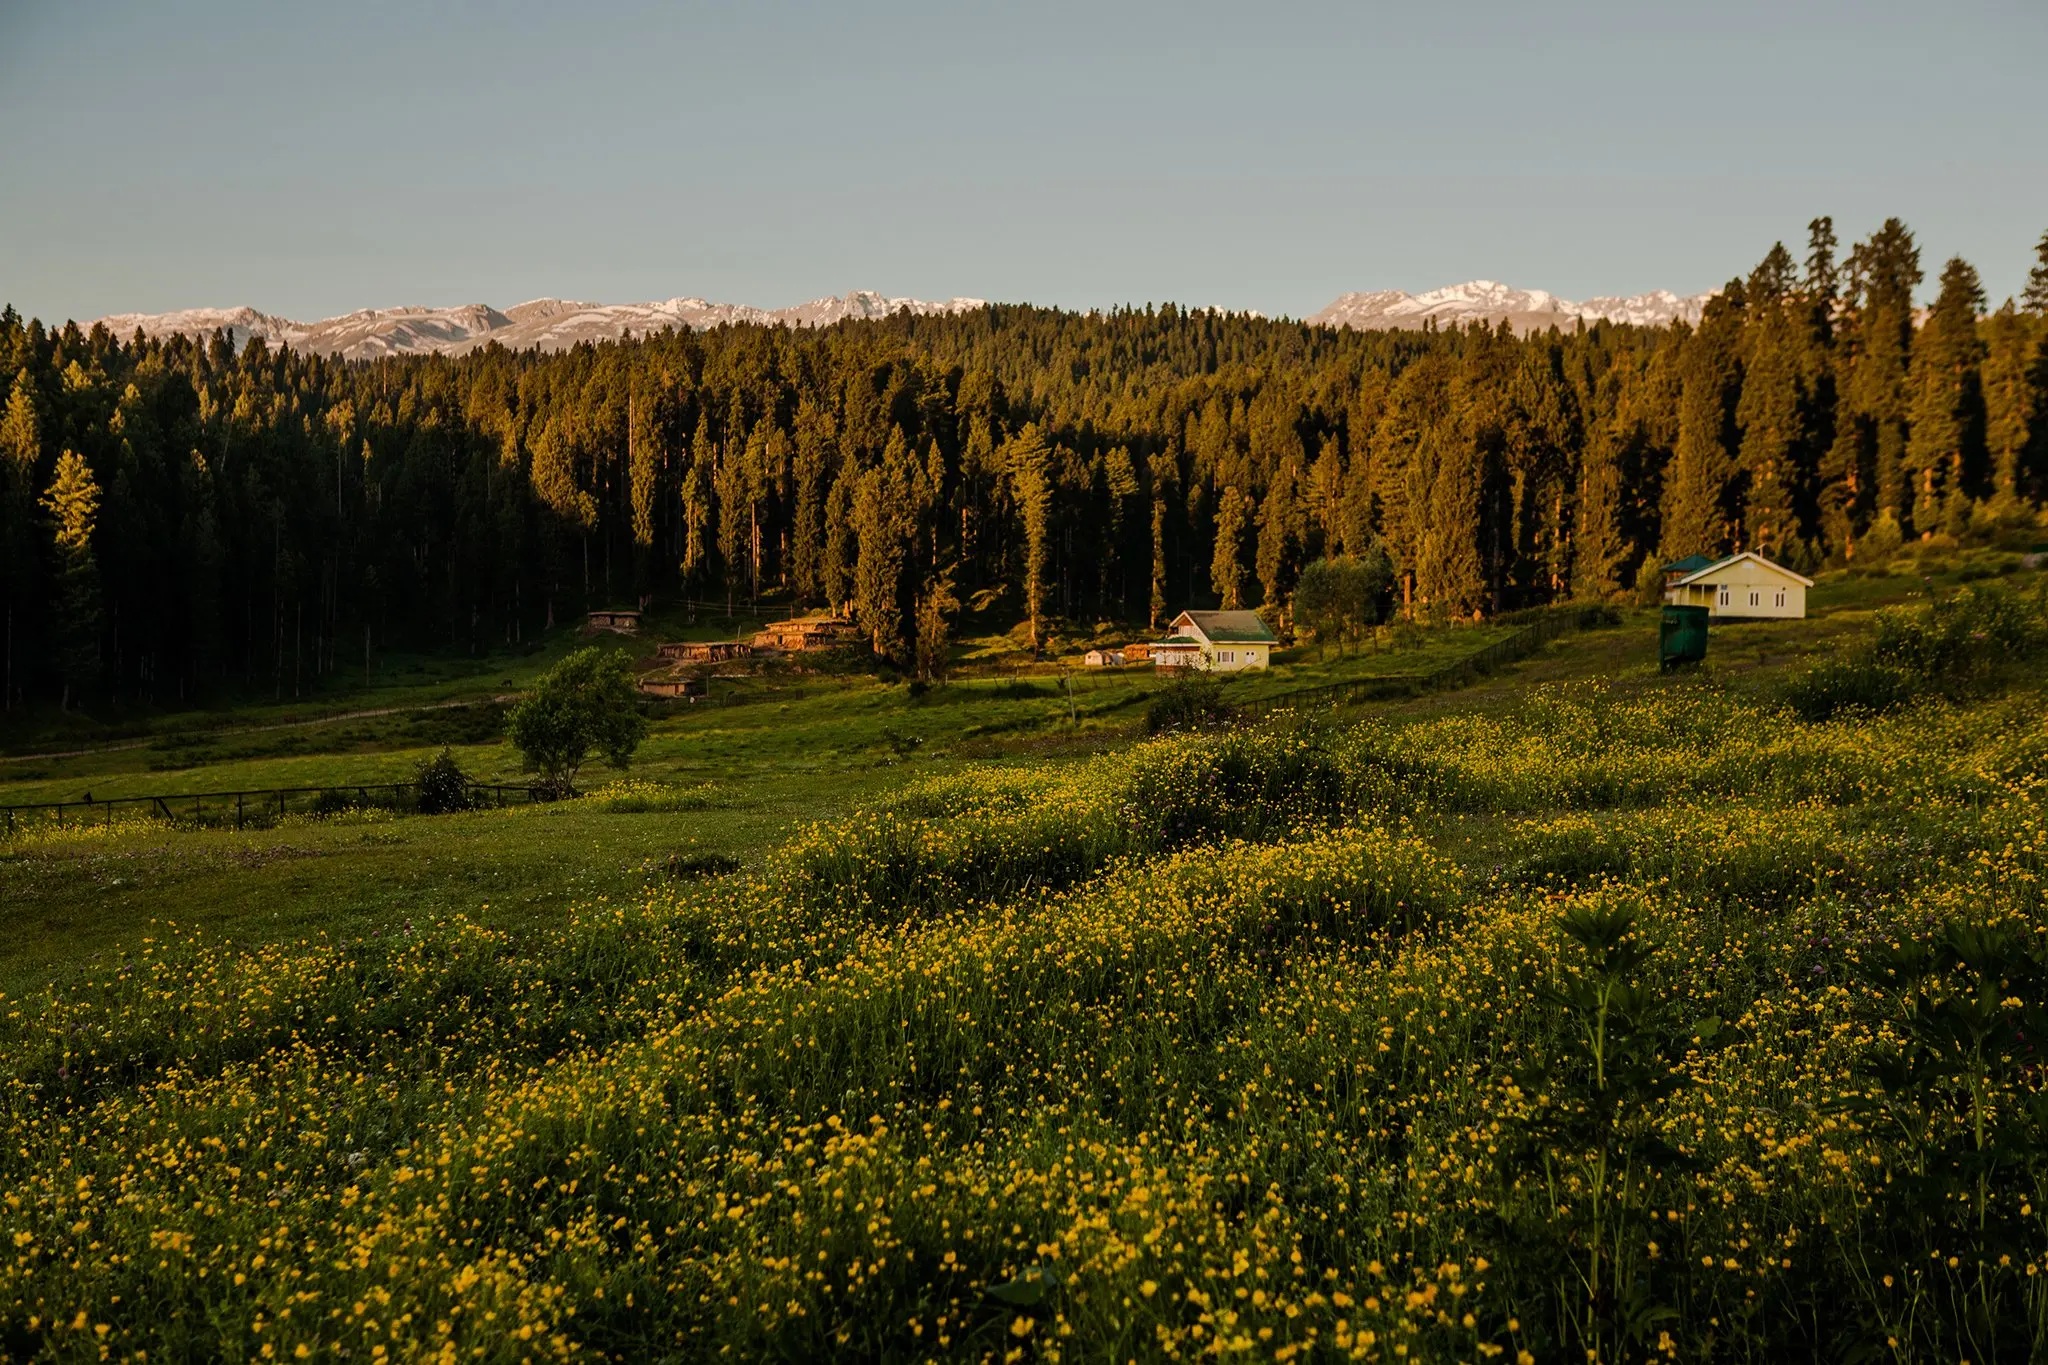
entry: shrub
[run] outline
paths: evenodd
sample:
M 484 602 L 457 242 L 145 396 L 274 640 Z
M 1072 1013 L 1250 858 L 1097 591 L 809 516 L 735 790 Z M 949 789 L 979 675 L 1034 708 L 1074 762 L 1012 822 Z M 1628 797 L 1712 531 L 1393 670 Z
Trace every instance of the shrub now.
M 1221 679 L 1205 671 L 1184 668 L 1149 704 L 1146 715 L 1147 734 L 1154 735 L 1215 729 L 1228 724 L 1234 709 L 1224 700 Z
M 638 712 L 636 687 L 625 659 L 592 646 L 569 655 L 543 676 L 508 716 L 508 734 L 546 790 L 557 796 L 573 794 L 576 774 L 592 751 L 601 753 L 613 767 L 624 769 L 644 735 L 648 723 Z
M 471 779 L 461 768 L 449 749 L 443 748 L 438 755 L 421 763 L 416 770 L 417 809 L 420 814 L 432 815 L 456 812 L 471 809 L 476 803 Z
M 1824 720 L 1846 712 L 1878 713 L 1901 705 L 1922 689 L 1958 696 L 1981 690 L 2003 673 L 2010 664 L 2048 652 L 2048 606 L 2039 598 L 2031 600 L 1995 584 L 1967 586 L 1950 596 L 1917 608 L 1892 608 L 1879 613 L 1870 648 L 1846 659 L 1821 664 L 1786 688 L 1786 702 L 1806 720 Z
M 1825 662 L 1792 681 L 1786 689 L 1786 701 L 1796 714 L 1808 721 L 1826 721 L 1846 713 L 1878 714 L 1909 702 L 1914 692 L 1914 679 L 1900 668 L 1866 659 L 1851 659 Z
M 1919 609 L 1895 608 L 1879 613 L 1871 654 L 1874 659 L 1906 671 L 1923 680 L 1949 686 L 1967 686 L 2003 668 L 2004 664 L 2048 651 L 2048 614 L 2039 600 L 2032 601 L 1996 585 L 1970 586 Z

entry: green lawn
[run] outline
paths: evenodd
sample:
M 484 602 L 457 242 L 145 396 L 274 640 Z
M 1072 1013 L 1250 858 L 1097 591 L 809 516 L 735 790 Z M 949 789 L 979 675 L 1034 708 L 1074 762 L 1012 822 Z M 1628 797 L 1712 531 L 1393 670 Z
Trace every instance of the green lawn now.
M 553 810 L 365 821 L 300 819 L 239 832 L 130 826 L 0 849 L 0 901 L 10 908 L 9 932 L 0 939 L 0 988 L 13 994 L 42 980 L 70 976 L 101 951 L 132 946 L 156 924 L 173 921 L 246 940 L 288 940 L 314 931 L 343 936 L 380 924 L 466 913 L 497 923 L 544 922 L 589 895 L 634 896 L 660 877 L 651 870 L 671 853 L 702 848 L 751 859 L 805 823 L 834 816 L 908 780 L 976 762 L 1065 762 L 1129 744 L 1141 734 L 1145 702 L 1162 683 L 1149 669 L 1090 670 L 1041 665 L 919 689 L 862 676 L 770 675 L 715 681 L 718 699 L 657 718 L 628 775 L 692 794 L 693 810 L 618 815 L 574 803 Z M 233 710 L 241 735 L 175 731 L 65 757 L 0 760 L 0 805 L 127 796 L 404 781 L 445 744 L 477 779 L 519 781 L 519 758 L 500 738 L 502 674 L 439 678 L 428 690 L 458 707 L 323 722 L 303 705 Z M 1810 620 L 1717 625 L 1704 677 L 1739 692 L 1763 693 L 1782 672 L 1831 653 L 1868 626 L 1871 610 L 1925 593 L 1917 573 L 1836 577 L 1814 592 Z M 1565 679 L 1601 679 L 1648 690 L 1667 686 L 1655 669 L 1655 610 L 1637 607 L 1616 627 L 1563 634 L 1530 657 L 1465 688 L 1350 709 L 1402 718 L 1512 709 L 1528 686 Z M 1252 699 L 1352 678 L 1431 672 L 1509 635 L 1512 628 L 1492 625 L 1408 632 L 1403 648 L 1284 651 L 1273 670 L 1229 678 L 1230 695 Z M 596 767 L 585 773 L 586 790 L 621 776 Z M 1951 587 L 1967 564 L 1934 580 Z

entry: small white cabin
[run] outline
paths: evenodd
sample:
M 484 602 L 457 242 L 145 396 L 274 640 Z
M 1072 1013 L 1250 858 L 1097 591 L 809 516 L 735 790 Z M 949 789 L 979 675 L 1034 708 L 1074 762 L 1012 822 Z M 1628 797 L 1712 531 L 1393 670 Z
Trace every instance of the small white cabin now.
M 1707 607 L 1711 618 L 1803 619 L 1806 614 L 1806 591 L 1814 581 L 1752 552 L 1743 552 L 1669 578 L 1663 599 L 1669 604 Z
M 1121 665 L 1123 655 L 1117 650 L 1091 649 L 1084 656 L 1084 665 L 1093 668 Z
M 1278 639 L 1255 612 L 1243 610 L 1224 611 L 1184 611 L 1171 623 L 1176 634 L 1151 646 L 1152 663 L 1159 668 L 1188 667 L 1217 671 L 1236 671 L 1267 668 Z

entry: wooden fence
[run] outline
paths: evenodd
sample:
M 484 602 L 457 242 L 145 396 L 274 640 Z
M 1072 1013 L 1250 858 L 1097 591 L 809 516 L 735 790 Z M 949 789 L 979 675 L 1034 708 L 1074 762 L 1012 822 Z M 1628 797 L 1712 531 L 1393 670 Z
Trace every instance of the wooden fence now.
M 1591 628 L 1610 620 L 1603 608 L 1555 608 L 1529 615 L 1514 632 L 1471 654 L 1429 671 L 1378 675 L 1296 690 L 1233 704 L 1234 722 L 1253 725 L 1278 712 L 1328 709 L 1367 701 L 1391 699 L 1466 684 L 1540 648 L 1547 641 L 1568 631 Z
M 100 798 L 3 806 L 4 830 L 9 834 L 38 814 L 62 828 L 67 822 L 113 824 L 115 806 L 133 807 L 166 822 L 206 823 L 209 817 L 223 826 L 231 819 L 238 830 L 251 820 L 279 819 L 292 812 L 295 797 L 300 800 L 301 812 L 375 805 L 400 806 L 419 783 L 396 782 Z M 466 787 L 474 806 L 502 806 L 554 799 L 544 788 L 510 784 L 469 783 Z M 384 802 L 373 801 L 372 793 L 389 794 Z

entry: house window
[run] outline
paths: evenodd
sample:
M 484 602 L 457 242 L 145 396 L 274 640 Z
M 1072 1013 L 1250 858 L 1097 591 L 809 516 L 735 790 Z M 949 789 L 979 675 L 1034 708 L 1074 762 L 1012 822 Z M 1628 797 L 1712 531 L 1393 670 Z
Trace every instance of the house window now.
M 1753 607 L 1760 605 L 1760 593 L 1753 589 L 1749 594 L 1749 605 Z
M 1727 606 L 1731 604 L 1732 598 L 1732 592 L 1729 586 L 1724 585 L 1719 588 L 1719 593 L 1718 604 L 1722 606 Z
M 1782 609 L 1786 604 L 1786 593 L 1782 590 L 1778 590 L 1775 594 L 1775 606 Z
M 1232 651 L 1221 651 L 1219 655 L 1219 662 L 1228 663 L 1234 662 L 1234 655 Z

